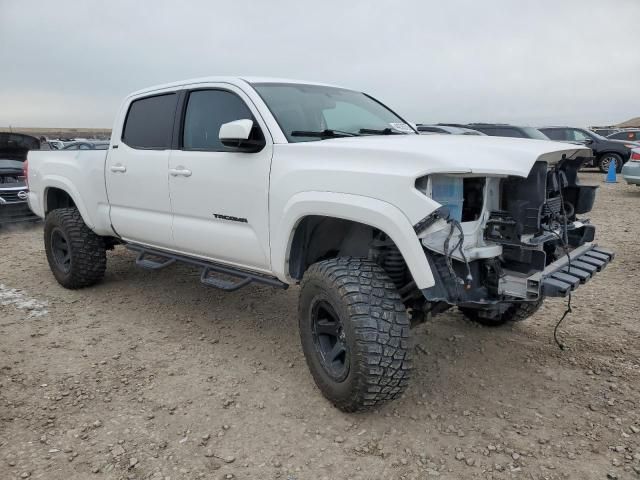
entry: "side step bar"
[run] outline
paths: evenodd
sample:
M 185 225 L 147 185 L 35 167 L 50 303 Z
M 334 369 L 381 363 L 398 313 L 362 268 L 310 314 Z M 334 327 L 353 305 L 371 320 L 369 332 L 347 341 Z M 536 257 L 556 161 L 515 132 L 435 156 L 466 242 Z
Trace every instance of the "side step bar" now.
M 604 268 L 614 259 L 615 255 L 613 252 L 600 248 L 593 244 L 588 244 L 577 248 L 569 254 L 570 259 L 564 256 L 546 267 L 544 271 L 540 273 L 540 280 L 542 284 L 542 291 L 545 296 L 552 297 L 565 297 L 572 291 L 578 288 L 580 284 L 584 284 L 593 276 Z
M 138 253 L 135 261 L 137 266 L 152 270 L 158 270 L 166 267 L 176 262 L 184 263 L 196 266 L 202 268 L 200 280 L 203 284 L 230 292 L 238 290 L 252 283 L 259 283 L 277 288 L 287 289 L 288 285 L 274 277 L 266 276 L 238 269 L 233 267 L 191 257 L 172 253 L 135 244 L 127 244 L 125 248 Z M 211 275 L 215 273 L 222 274 L 239 279 L 237 282 L 226 280 Z

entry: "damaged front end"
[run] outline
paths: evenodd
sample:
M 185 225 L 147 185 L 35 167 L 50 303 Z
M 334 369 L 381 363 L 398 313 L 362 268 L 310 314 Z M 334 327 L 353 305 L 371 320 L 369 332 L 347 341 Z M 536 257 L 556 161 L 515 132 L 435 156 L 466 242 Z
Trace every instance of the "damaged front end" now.
M 515 176 L 449 175 L 432 175 L 418 179 L 416 188 L 444 206 L 414 226 L 421 241 L 436 281 L 433 287 L 422 290 L 427 305 L 455 305 L 466 310 L 472 309 L 483 318 L 496 318 L 518 303 L 539 304 L 544 297 L 566 296 L 613 260 L 613 253 L 599 248 L 593 242 L 596 228 L 583 215 L 592 210 L 597 186 L 581 185 L 576 174 L 588 157 L 568 158 L 563 154 L 560 158 L 539 157 L 526 178 Z

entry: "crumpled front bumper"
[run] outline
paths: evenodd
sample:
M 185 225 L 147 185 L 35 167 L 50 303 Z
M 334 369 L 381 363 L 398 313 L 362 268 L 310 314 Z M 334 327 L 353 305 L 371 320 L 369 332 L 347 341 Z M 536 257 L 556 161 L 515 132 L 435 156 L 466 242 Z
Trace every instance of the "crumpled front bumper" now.
M 603 249 L 592 243 L 587 243 L 571 251 L 568 256 L 564 256 L 547 266 L 544 270 L 529 277 L 528 282 L 531 287 L 538 286 L 545 297 L 564 297 L 581 285 L 585 283 L 597 273 L 601 271 L 614 259 L 615 254 L 609 250 Z

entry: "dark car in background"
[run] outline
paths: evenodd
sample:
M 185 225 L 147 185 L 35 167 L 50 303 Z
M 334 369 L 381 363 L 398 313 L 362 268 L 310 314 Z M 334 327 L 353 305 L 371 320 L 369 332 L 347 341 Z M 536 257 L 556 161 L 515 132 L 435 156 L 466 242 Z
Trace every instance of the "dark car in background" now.
M 492 136 L 535 139 L 544 140 L 550 140 L 544 134 L 535 128 L 524 126 L 518 126 L 506 124 L 476 123 L 472 123 L 468 124 L 442 124 L 450 126 L 466 128 L 481 132 L 486 135 Z
M 484 134 L 478 131 L 469 128 L 453 126 L 445 125 L 416 124 L 416 128 L 419 132 L 424 133 L 452 134 L 455 135 L 478 135 L 482 136 L 486 134 Z
M 607 138 L 613 140 L 619 140 L 635 142 L 640 142 L 640 129 L 628 129 L 619 131 L 609 135 L 606 135 Z
M 599 135 L 606 137 L 607 137 L 617 132 L 620 132 L 621 130 L 620 128 L 612 126 L 608 126 L 610 127 L 590 127 L 589 130 L 594 132 Z
M 607 172 L 611 162 L 616 162 L 616 171 L 621 172 L 623 164 L 629 160 L 631 150 L 624 141 L 612 140 L 597 134 L 594 132 L 585 128 L 558 126 L 539 128 L 543 133 L 553 140 L 570 143 L 580 143 L 592 149 L 594 155 L 591 164 L 584 165 L 596 167 L 602 172 Z
M 12 133 L 0 133 L 0 226 L 6 224 L 27 221 L 35 221 L 39 219 L 30 210 L 27 199 L 28 188 L 26 183 L 23 170 L 28 151 L 40 149 L 40 143 L 37 138 L 27 135 Z

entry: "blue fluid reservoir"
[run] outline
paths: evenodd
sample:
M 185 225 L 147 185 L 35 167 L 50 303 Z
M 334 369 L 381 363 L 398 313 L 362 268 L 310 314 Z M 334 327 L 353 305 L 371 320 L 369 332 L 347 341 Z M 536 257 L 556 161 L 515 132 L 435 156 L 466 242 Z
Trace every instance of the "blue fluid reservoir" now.
M 432 199 L 448 208 L 450 213 L 450 218 L 461 221 L 463 202 L 463 178 L 450 176 L 439 175 L 431 176 L 431 193 Z

